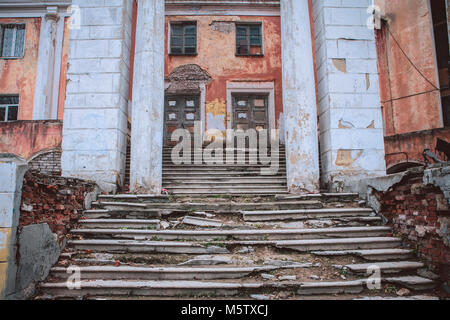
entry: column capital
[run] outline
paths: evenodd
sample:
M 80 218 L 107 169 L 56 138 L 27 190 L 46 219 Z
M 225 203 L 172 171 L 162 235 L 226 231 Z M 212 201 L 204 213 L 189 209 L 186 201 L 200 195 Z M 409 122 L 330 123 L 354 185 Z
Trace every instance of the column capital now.
M 54 6 L 49 6 L 51 7 L 47 7 L 46 10 L 45 19 L 47 20 L 58 21 L 59 19 L 58 7 Z

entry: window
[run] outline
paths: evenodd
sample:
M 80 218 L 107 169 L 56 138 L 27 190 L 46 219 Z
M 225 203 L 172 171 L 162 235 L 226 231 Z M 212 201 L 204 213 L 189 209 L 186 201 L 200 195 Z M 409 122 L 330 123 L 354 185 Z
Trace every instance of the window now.
M 240 24 L 236 24 L 236 55 L 263 55 L 262 42 L 263 44 L 262 33 L 262 23 L 255 23 L 253 24 L 246 24 L 248 25 Z
M 0 122 L 13 121 L 14 121 L 18 120 L 19 96 L 0 96 Z
M 9 24 L 0 25 L 0 57 L 5 58 L 19 58 L 23 57 L 24 53 L 25 35 L 25 25 Z
M 171 22 L 170 27 L 171 32 L 170 41 L 170 54 L 179 55 L 193 55 L 197 54 L 197 26 L 195 22 Z

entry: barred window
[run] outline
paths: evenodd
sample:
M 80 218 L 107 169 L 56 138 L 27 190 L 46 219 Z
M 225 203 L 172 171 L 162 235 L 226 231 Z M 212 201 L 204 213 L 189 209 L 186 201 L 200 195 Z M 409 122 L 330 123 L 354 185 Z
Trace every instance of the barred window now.
M 0 27 L 0 58 L 20 58 L 24 56 L 25 34 L 25 24 L 2 24 Z
M 193 55 L 197 54 L 197 27 L 196 22 L 171 22 L 170 27 L 171 32 L 170 37 L 170 54 L 179 55 Z
M 263 55 L 263 47 L 262 28 L 262 24 L 258 23 L 244 25 L 246 24 L 236 24 L 236 55 Z
M 14 96 L 7 95 L 3 96 L 0 96 L 0 122 L 14 121 L 18 120 L 19 98 L 19 96 Z

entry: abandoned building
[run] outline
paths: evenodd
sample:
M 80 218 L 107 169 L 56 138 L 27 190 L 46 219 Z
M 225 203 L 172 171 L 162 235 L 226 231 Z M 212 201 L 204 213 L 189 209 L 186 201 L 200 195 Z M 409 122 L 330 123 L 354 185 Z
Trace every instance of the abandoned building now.
M 274 291 L 271 300 L 319 294 L 326 295 L 373 296 L 365 272 L 378 265 L 381 279 L 376 296 L 388 298 L 404 288 L 412 298 L 422 290 L 429 299 L 449 295 L 450 256 L 448 227 L 450 196 L 450 95 L 449 64 L 450 6 L 447 0 L 337 0 L 118 0 L 114 1 L 64 0 L 53 1 L 0 0 L 0 297 L 9 299 L 102 296 L 168 296 L 211 295 L 261 298 L 261 292 Z M 208 163 L 202 158 L 207 149 L 233 129 L 277 132 L 270 154 L 277 162 L 277 172 L 264 176 L 259 169 L 267 167 L 247 143 L 243 150 L 226 148 L 233 160 L 248 159 L 248 163 Z M 175 163 L 173 134 L 181 129 L 201 137 L 189 160 L 200 158 L 200 163 Z M 66 281 L 73 273 L 79 284 Z

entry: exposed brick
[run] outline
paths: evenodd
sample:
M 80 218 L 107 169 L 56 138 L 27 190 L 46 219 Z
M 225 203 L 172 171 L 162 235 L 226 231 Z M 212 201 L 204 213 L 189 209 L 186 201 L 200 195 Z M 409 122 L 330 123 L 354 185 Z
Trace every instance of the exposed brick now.
M 450 214 L 449 207 L 446 199 L 440 188 L 432 185 L 423 185 L 421 177 L 413 176 L 406 177 L 398 184 L 393 186 L 386 192 L 376 192 L 375 196 L 381 204 L 383 213 L 389 221 L 394 233 L 401 236 L 413 246 L 417 246 L 419 255 L 436 273 L 440 274 L 443 281 L 448 281 L 449 276 L 448 267 L 448 263 L 450 255 L 450 249 L 448 245 L 448 231 L 442 231 L 441 226 L 443 225 L 439 221 Z
M 48 176 L 32 171 L 28 171 L 25 176 L 23 186 L 22 204 L 21 209 L 26 205 L 31 205 L 34 209 L 30 212 L 21 210 L 20 221 L 19 227 L 46 222 L 52 231 L 58 235 L 58 238 L 61 242 L 72 227 L 73 228 L 79 219 L 83 210 L 84 201 L 86 194 L 93 191 L 95 187 L 95 183 L 82 180 L 52 176 Z M 60 193 L 59 190 L 70 190 L 70 192 Z

